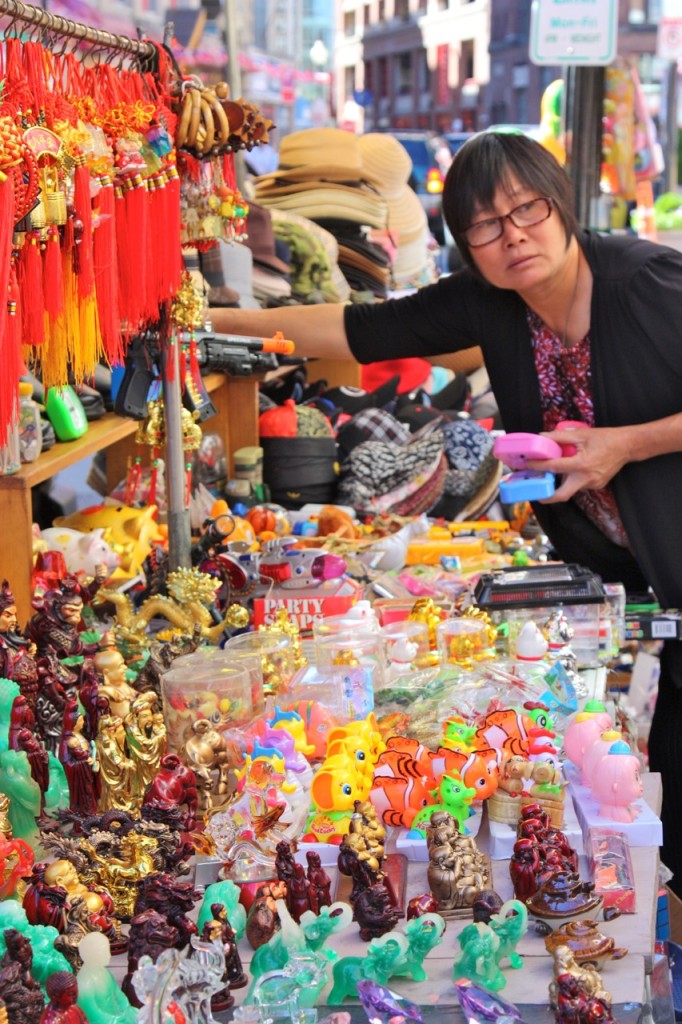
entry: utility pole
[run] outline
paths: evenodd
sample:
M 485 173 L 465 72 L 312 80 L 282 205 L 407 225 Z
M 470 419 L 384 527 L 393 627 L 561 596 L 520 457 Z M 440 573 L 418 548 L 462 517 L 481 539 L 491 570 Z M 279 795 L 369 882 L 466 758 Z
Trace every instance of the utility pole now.
M 223 0 L 224 5 L 223 9 L 225 22 L 224 33 L 226 52 L 227 56 L 226 79 L 230 89 L 230 98 L 236 101 L 242 97 L 242 91 L 241 70 L 239 62 L 239 46 L 236 19 L 235 0 Z M 239 154 L 235 154 L 235 171 L 238 188 L 243 188 L 246 176 L 243 160 Z
M 575 212 L 579 224 L 586 228 L 599 226 L 598 205 L 600 194 L 602 116 L 604 87 L 604 66 L 568 66 L 565 73 L 565 110 L 567 169 L 573 183 L 575 198 Z

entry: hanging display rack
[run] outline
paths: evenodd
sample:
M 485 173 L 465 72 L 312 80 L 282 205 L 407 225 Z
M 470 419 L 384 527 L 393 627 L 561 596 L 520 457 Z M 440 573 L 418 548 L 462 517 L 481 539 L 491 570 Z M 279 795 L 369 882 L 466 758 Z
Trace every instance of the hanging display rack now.
M 88 44 L 104 51 L 115 51 L 143 62 L 154 58 L 156 51 L 152 43 L 116 34 L 67 19 L 43 9 L 23 3 L 19 0 L 0 0 L 0 21 L 9 18 L 9 27 L 18 22 L 33 26 L 38 30 L 64 38 L 74 39 L 75 45 Z M 6 33 L 7 26 L 1 26 Z

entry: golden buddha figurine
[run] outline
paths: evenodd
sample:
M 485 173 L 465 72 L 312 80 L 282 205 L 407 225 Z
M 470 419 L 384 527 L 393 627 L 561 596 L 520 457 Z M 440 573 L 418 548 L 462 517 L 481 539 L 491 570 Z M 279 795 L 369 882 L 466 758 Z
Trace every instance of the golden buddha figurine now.
M 100 788 L 99 807 L 101 811 L 114 810 L 131 811 L 134 806 L 134 781 L 136 769 L 135 762 L 126 755 L 126 733 L 122 719 L 116 715 L 108 714 L 100 717 L 96 745 L 99 768 Z
M 104 634 L 101 643 L 101 649 L 95 655 L 93 660 L 95 668 L 103 677 L 104 681 L 98 688 L 98 693 L 106 697 L 110 708 L 111 714 L 117 716 L 123 720 L 129 714 L 131 703 L 140 695 L 126 680 L 126 663 L 122 655 L 113 644 L 113 639 L 110 634 Z
M 153 780 L 159 770 L 161 758 L 166 751 L 166 731 L 162 715 L 154 712 L 154 706 L 158 698 L 153 691 L 137 695 L 130 705 L 130 710 L 124 720 L 124 725 L 130 758 L 135 763 L 135 789 L 134 793 L 136 802 L 140 802 L 147 788 Z

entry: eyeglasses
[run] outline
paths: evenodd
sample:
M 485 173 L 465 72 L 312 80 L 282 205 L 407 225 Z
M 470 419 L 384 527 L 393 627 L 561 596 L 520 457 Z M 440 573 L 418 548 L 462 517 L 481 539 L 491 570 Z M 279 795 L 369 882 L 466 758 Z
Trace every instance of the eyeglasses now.
M 477 248 L 490 244 L 502 236 L 504 228 L 504 222 L 508 219 L 518 228 L 532 227 L 548 219 L 551 214 L 554 205 L 551 197 L 541 197 L 522 204 L 515 208 L 505 215 L 491 218 L 474 223 L 462 233 L 469 248 Z

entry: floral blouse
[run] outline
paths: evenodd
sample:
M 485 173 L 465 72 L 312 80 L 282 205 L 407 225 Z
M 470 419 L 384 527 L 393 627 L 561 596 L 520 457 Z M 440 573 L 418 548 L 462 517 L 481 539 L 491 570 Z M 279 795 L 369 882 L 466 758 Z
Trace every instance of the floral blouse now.
M 594 416 L 592 395 L 590 342 L 588 334 L 575 346 L 568 350 L 563 349 L 559 338 L 532 309 L 527 309 L 527 319 L 531 333 L 535 365 L 540 387 L 543 429 L 551 432 L 561 420 L 578 420 L 589 426 L 594 426 Z M 612 489 L 608 486 L 599 490 L 580 490 L 572 498 L 585 514 L 610 540 L 623 547 L 629 547 L 627 536 L 617 508 Z

